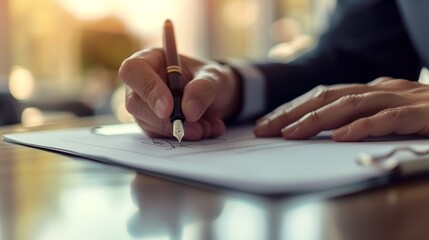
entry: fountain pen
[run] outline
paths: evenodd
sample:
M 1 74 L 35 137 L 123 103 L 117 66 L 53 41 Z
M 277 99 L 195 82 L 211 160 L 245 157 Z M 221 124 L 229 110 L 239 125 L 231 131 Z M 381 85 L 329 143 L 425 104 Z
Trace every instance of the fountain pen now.
M 163 49 L 165 58 L 166 66 L 166 76 L 167 84 L 173 96 L 174 105 L 172 115 L 171 113 L 170 119 L 173 125 L 173 136 L 175 136 L 180 144 L 185 134 L 183 124 L 185 118 L 182 111 L 181 104 L 183 93 L 183 86 L 182 73 L 181 68 L 179 64 L 179 58 L 177 52 L 174 31 L 172 22 L 170 20 L 166 20 L 164 24 L 164 28 Z

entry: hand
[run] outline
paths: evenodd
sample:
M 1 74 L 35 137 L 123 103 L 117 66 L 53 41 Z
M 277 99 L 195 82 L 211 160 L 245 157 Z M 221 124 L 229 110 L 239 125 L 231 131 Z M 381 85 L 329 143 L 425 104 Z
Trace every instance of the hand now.
M 184 83 L 185 84 L 182 102 L 182 109 L 186 120 L 184 124 L 185 134 L 184 139 L 193 140 L 210 137 L 215 137 L 223 134 L 225 130 L 223 119 L 230 117 L 239 107 L 239 84 L 231 68 L 211 61 L 202 61 L 182 56 L 180 58 Z M 173 97 L 165 82 L 165 63 L 162 49 L 148 49 L 136 53 L 123 62 L 119 70 L 119 76 L 127 86 L 126 101 L 127 110 L 133 115 L 136 121 L 146 134 L 152 137 L 164 136 L 172 137 L 172 125 L 169 118 L 173 108 Z
M 224 208 L 225 202 L 223 195 L 200 188 L 196 188 L 178 183 L 139 174 L 137 174 L 131 184 L 131 196 L 133 201 L 137 208 L 137 210 L 130 218 L 127 225 L 129 233 L 135 238 L 141 239 L 145 239 L 150 237 L 163 235 L 166 236 L 172 235 L 176 236 L 177 234 L 182 232 L 184 227 L 197 222 L 204 225 L 211 226 L 216 219 L 222 214 Z M 211 230 L 203 227 L 200 233 L 203 236 L 195 235 L 195 239 L 211 239 L 206 236 L 212 231 L 204 232 L 204 230 Z
M 327 86 L 320 86 L 290 102 L 284 104 L 269 114 L 258 120 L 254 132 L 259 137 L 282 136 L 287 139 L 309 139 L 324 130 L 336 129 L 332 134 L 332 138 L 337 141 L 359 141 L 371 136 L 382 136 L 392 134 L 416 134 L 429 136 L 429 86 L 410 81 L 383 77 L 366 84 L 348 84 Z

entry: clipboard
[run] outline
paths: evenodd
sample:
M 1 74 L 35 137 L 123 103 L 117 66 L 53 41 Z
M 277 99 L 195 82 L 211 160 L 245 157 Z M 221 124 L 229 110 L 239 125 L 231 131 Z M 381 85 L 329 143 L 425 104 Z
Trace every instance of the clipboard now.
M 6 134 L 2 138 L 8 142 L 75 155 L 84 158 L 148 173 L 183 182 L 218 187 L 231 190 L 266 195 L 293 195 L 360 185 L 366 188 L 385 182 L 393 176 L 400 178 L 429 172 L 429 160 L 426 156 L 429 139 L 425 138 L 396 136 L 374 139 L 362 142 L 344 143 L 334 142 L 330 137 L 330 132 L 323 132 L 310 140 L 288 141 L 281 138 L 257 138 L 253 135 L 251 126 L 236 127 L 228 129 L 225 135 L 218 138 L 192 142 L 186 141 L 180 144 L 172 139 L 164 138 L 154 139 L 144 135 L 136 124 L 130 124 L 36 132 Z M 394 153 L 383 160 L 360 162 L 362 152 L 367 153 L 373 160 L 386 153 Z M 411 150 L 396 150 L 408 146 Z M 416 157 L 416 152 L 421 155 Z

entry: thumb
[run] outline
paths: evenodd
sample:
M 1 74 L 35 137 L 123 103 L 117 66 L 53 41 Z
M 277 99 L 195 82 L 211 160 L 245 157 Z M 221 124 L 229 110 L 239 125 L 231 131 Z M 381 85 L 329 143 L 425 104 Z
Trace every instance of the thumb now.
M 183 112 L 187 121 L 192 122 L 198 121 L 208 108 L 212 105 L 218 94 L 219 86 L 219 75 L 214 74 L 208 71 L 204 70 L 197 73 L 194 79 L 187 84 L 184 89 L 184 93 L 182 102 L 182 106 Z

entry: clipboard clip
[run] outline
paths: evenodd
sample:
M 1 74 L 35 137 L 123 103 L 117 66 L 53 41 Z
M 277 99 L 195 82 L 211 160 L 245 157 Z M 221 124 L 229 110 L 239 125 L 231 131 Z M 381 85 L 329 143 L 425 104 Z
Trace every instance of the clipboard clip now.
M 362 166 L 367 167 L 377 168 L 384 171 L 390 171 L 398 173 L 402 176 L 413 175 L 424 173 L 429 173 L 429 148 L 422 150 L 418 150 L 408 146 L 394 148 L 388 152 L 379 155 L 361 154 L 357 160 L 357 163 Z M 394 156 L 399 152 L 407 152 L 413 154 L 414 156 L 413 158 L 405 159 L 399 159 Z

